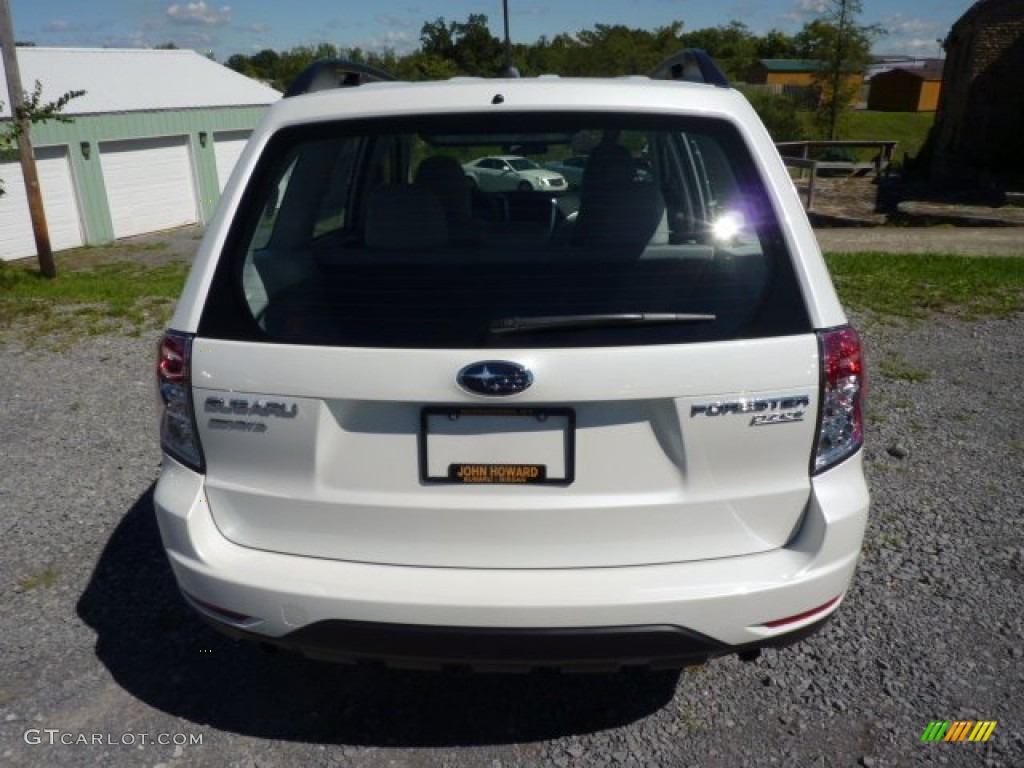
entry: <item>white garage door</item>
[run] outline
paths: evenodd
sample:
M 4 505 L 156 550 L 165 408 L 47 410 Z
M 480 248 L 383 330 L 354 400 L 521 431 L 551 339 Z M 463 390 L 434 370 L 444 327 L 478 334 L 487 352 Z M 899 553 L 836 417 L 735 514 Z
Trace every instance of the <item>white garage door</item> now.
M 81 218 L 66 146 L 35 148 L 37 169 L 50 238 L 51 249 L 55 251 L 77 247 L 83 244 Z M 4 182 L 5 193 L 0 199 L 0 258 L 7 260 L 36 256 L 36 248 L 21 168 L 18 162 L 0 163 L 0 177 Z
M 196 223 L 198 219 L 196 190 L 191 153 L 185 136 L 106 142 L 100 142 L 100 157 L 115 239 Z
M 249 130 L 215 132 L 213 135 L 216 166 L 220 190 L 223 191 L 233 169 L 251 134 Z

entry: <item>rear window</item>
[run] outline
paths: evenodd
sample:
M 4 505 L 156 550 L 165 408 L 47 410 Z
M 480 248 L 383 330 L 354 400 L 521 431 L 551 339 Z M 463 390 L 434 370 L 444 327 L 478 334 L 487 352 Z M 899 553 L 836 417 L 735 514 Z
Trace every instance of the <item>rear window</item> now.
M 394 120 L 341 121 L 285 130 L 272 138 L 250 182 L 228 237 L 199 329 L 203 336 L 314 345 L 453 348 L 603 346 L 681 343 L 804 333 L 811 328 L 779 226 L 751 154 L 732 124 L 721 120 L 632 115 L 547 113 L 492 116 L 462 115 Z M 570 180 L 550 167 L 570 157 L 584 169 Z

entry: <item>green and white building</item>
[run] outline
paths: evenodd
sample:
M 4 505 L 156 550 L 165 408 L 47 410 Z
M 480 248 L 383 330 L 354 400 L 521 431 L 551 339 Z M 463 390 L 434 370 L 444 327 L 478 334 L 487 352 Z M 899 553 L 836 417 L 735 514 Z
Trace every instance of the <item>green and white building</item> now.
M 269 105 L 281 97 L 278 91 L 237 73 L 191 50 L 57 49 L 26 47 L 16 51 L 26 92 L 41 81 L 46 102 L 70 90 L 85 90 L 87 94 L 70 102 L 64 112 L 73 122 L 50 121 L 32 127 L 32 138 L 53 250 L 61 250 L 208 221 L 245 142 Z M 0 157 L 0 175 L 7 193 L 0 197 L 0 258 L 7 261 L 36 255 L 21 169 L 16 157 Z M 10 120 L 10 105 L 3 104 L 0 120 Z

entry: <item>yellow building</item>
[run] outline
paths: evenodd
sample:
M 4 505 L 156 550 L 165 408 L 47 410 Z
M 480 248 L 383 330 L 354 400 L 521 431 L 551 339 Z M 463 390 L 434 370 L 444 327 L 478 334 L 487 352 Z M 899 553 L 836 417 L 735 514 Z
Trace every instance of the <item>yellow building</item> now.
M 937 61 L 926 66 L 915 68 L 897 68 L 877 74 L 871 79 L 868 100 L 868 110 L 901 112 L 928 111 L 933 112 L 937 109 L 942 86 L 942 61 Z
M 781 90 L 787 90 L 795 88 L 814 88 L 818 85 L 815 80 L 816 75 L 823 69 L 824 63 L 818 60 L 800 59 L 761 59 L 752 67 L 747 79 L 750 84 L 758 85 L 773 86 Z M 859 92 L 863 77 L 862 73 L 856 72 L 845 75 L 845 83 L 855 95 L 851 100 L 851 105 L 856 105 L 859 98 Z

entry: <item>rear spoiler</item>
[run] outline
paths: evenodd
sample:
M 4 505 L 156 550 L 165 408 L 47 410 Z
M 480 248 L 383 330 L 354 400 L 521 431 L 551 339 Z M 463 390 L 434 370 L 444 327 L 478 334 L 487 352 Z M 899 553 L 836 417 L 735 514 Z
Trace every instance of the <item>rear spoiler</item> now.
M 702 49 L 691 48 L 682 50 L 666 59 L 648 74 L 651 79 L 682 81 L 704 83 L 726 88 L 731 87 L 730 81 L 710 56 Z
M 342 59 L 321 59 L 311 64 L 297 76 L 284 94 L 285 98 L 323 90 L 357 86 L 373 82 L 394 81 L 394 77 L 385 71 L 364 64 Z

